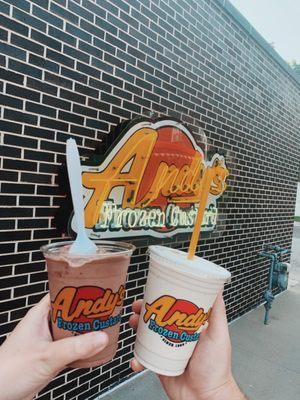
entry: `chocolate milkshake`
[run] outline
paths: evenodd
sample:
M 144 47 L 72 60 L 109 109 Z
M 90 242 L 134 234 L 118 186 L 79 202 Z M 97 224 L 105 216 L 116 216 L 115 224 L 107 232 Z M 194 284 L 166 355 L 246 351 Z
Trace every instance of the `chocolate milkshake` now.
M 58 340 L 69 336 L 82 334 L 86 332 L 103 330 L 108 334 L 109 344 L 104 350 L 88 359 L 78 361 L 69 366 L 76 368 L 86 368 L 101 365 L 111 360 L 116 353 L 123 300 L 125 296 L 125 284 L 127 271 L 134 246 L 126 243 L 119 242 L 97 241 L 97 253 L 89 255 L 77 255 L 68 253 L 72 242 L 61 242 L 42 247 L 43 252 L 46 259 L 47 265 L 51 303 L 51 323 L 53 339 Z

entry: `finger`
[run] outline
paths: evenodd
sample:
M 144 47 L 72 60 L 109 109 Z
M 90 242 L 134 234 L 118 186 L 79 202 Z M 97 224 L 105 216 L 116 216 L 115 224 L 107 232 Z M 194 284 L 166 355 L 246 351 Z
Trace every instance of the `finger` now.
M 227 321 L 226 312 L 225 306 L 223 298 L 222 293 L 219 293 L 216 299 L 209 317 L 209 324 L 207 330 L 207 334 L 213 339 L 217 337 L 223 336 L 223 338 L 229 337 L 228 329 L 228 325 Z
M 136 330 L 138 326 L 139 319 L 139 315 L 138 314 L 134 314 L 130 316 L 129 320 L 129 324 L 131 328 Z
M 138 300 L 134 302 L 133 301 L 132 307 L 132 311 L 135 313 L 140 314 L 142 306 L 143 300 L 141 299 L 139 300 Z
M 40 319 L 40 316 L 43 315 L 48 314 L 50 310 L 50 296 L 48 292 L 35 306 L 32 307 L 28 313 L 27 313 L 25 318 L 27 318 L 36 319 L 36 318 Z
M 49 345 L 49 350 L 45 361 L 48 365 L 49 374 L 54 373 L 64 368 L 69 364 L 77 360 L 90 357 L 103 350 L 108 345 L 108 337 L 106 333 L 102 332 L 92 332 L 59 340 L 54 342 Z
M 41 329 L 46 330 L 42 327 L 48 326 L 48 320 L 50 309 L 50 297 L 48 293 L 41 299 L 39 303 L 38 303 L 29 310 L 25 316 L 20 322 L 17 327 L 18 330 L 22 329 L 25 338 L 25 332 L 29 331 L 31 336 L 35 332 L 41 333 Z
M 140 372 L 144 370 L 146 368 L 140 363 L 134 358 L 133 358 L 130 363 L 131 367 L 134 372 Z
M 197 344 L 194 351 L 192 359 L 194 360 L 194 363 L 198 363 L 202 359 L 203 355 L 203 342 L 206 346 L 212 342 L 214 347 L 218 346 L 225 349 L 230 347 L 230 340 L 227 322 L 225 306 L 223 301 L 222 292 L 220 292 L 217 296 L 213 306 L 208 320 L 208 324 L 206 329 L 200 333 L 200 339 Z M 208 347 L 205 348 L 209 350 L 209 345 Z M 209 342 L 206 340 L 209 339 Z
M 38 302 L 40 303 L 37 303 L 36 307 L 41 307 L 39 308 L 45 309 L 50 308 L 50 294 L 48 293 Z
M 203 333 L 207 331 L 209 324 L 207 320 L 206 322 L 202 329 L 201 334 L 202 336 L 203 334 Z

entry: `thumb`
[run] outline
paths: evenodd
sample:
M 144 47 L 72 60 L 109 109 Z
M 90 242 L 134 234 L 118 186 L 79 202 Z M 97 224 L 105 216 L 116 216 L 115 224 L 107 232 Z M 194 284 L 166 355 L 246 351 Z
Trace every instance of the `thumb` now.
M 92 332 L 63 339 L 53 342 L 49 345 L 47 361 L 48 367 L 51 372 L 56 372 L 64 368 L 69 364 L 80 359 L 88 358 L 103 350 L 107 346 L 108 342 L 108 337 L 106 333 L 102 332 Z
M 217 296 L 217 297 L 213 306 L 211 312 L 209 319 L 209 324 L 207 329 L 207 333 L 212 340 L 218 340 L 221 338 L 224 340 L 229 340 L 229 333 L 225 305 L 221 291 Z

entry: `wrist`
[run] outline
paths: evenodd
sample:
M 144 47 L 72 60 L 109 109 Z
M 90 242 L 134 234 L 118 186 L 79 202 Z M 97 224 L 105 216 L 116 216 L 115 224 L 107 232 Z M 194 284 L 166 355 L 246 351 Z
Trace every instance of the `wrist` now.
M 233 377 L 221 386 L 206 393 L 201 396 L 198 400 L 246 400 L 246 398 L 241 391 L 238 386 Z

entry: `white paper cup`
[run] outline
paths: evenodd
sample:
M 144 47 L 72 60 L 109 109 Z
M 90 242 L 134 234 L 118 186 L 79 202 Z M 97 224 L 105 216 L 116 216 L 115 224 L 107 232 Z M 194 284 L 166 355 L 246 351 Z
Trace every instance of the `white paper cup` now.
M 225 282 L 229 281 L 231 276 L 230 272 L 205 259 L 195 256 L 192 261 L 187 259 L 187 253 L 174 249 L 162 246 L 149 246 L 150 261 L 149 272 L 144 299 L 141 311 L 134 352 L 135 358 L 148 369 L 160 374 L 170 376 L 181 375 L 184 371 L 202 331 L 207 323 L 209 313 L 218 293 L 223 287 Z

